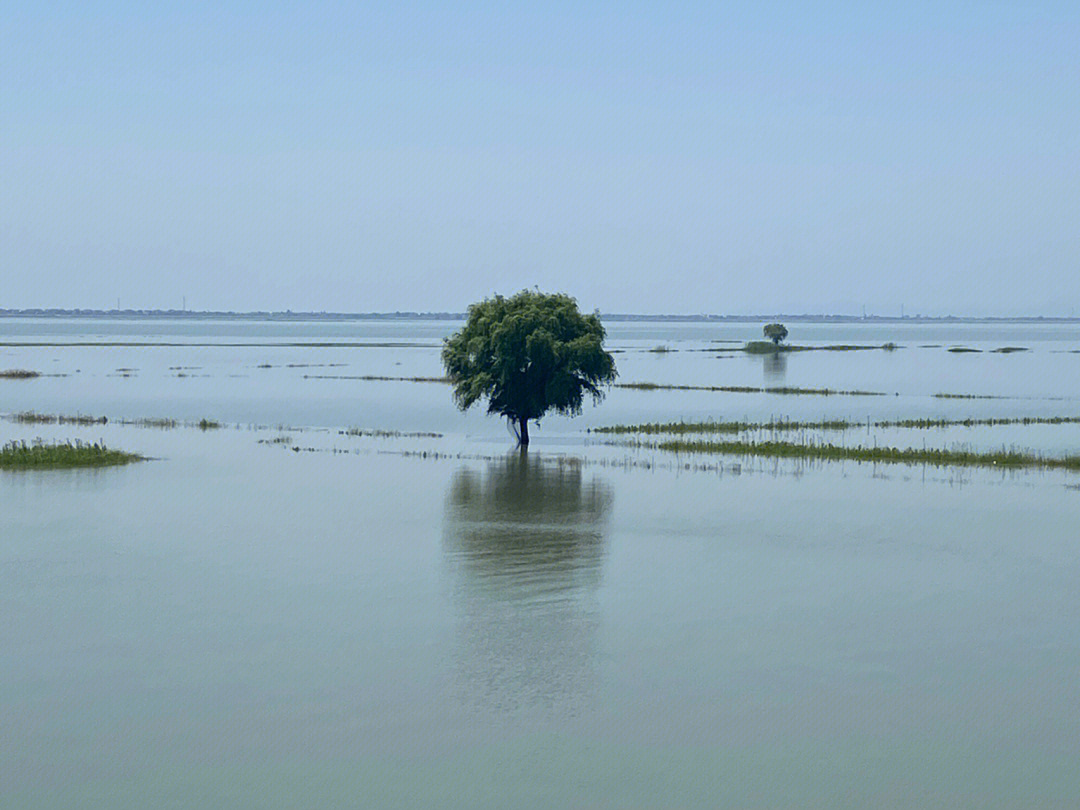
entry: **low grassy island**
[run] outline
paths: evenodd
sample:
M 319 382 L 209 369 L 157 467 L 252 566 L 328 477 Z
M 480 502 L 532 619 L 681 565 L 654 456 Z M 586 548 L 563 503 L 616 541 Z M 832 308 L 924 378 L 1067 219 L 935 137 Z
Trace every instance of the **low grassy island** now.
M 0 379 L 8 379 L 19 380 L 34 379 L 41 376 L 40 372 L 22 369 L 10 369 L 4 370 L 0 369 Z
M 68 442 L 48 444 L 41 442 L 12 441 L 0 448 L 0 470 L 34 470 L 87 468 L 117 466 L 145 460 L 144 456 L 111 449 L 100 443 Z

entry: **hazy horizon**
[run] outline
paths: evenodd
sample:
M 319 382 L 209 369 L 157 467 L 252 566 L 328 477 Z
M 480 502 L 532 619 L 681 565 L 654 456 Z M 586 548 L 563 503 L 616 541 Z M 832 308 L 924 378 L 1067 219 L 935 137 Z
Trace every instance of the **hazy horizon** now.
M 31 316 L 36 313 L 46 313 L 50 316 L 67 314 L 87 317 L 137 315 L 177 317 L 221 316 L 248 317 L 266 316 L 302 318 L 306 316 L 349 319 L 417 317 L 427 319 L 445 316 L 458 319 L 466 317 L 466 308 L 459 310 L 425 310 L 409 309 L 387 310 L 297 310 L 293 309 L 233 310 L 162 308 L 125 308 L 65 307 L 0 308 L 0 316 Z M 846 322 L 869 321 L 936 321 L 954 319 L 969 321 L 1031 321 L 1035 320 L 1080 321 L 1080 316 L 1073 314 L 1051 315 L 1036 313 L 1009 315 L 899 313 L 789 312 L 707 312 L 689 313 L 605 311 L 599 308 L 593 309 L 604 318 L 654 320 L 672 319 L 685 320 L 751 321 L 773 319 L 786 319 L 811 322 L 816 321 L 842 320 Z
M 1080 8 L 1062 3 L 974 5 L 914 3 L 888 9 L 830 2 L 813 9 L 796 4 L 549 5 L 521 10 L 481 2 L 463 10 L 432 3 L 204 6 L 49 2 L 7 11 L 0 38 L 0 308 L 109 308 L 194 310 L 350 312 L 460 311 L 480 297 L 534 287 L 569 292 L 587 310 L 643 314 L 806 313 L 991 317 L 1072 316 L 1080 293 L 1077 181 L 1080 177 Z

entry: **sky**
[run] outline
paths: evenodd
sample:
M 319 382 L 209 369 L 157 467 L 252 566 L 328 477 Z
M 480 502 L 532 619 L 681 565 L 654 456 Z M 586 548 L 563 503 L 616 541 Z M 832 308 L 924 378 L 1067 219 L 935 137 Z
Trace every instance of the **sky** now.
M 1080 316 L 1080 3 L 677 3 L 552 3 L 0 2 L 0 307 L 173 308 L 201 310 L 458 311 L 486 296 L 529 288 L 570 293 L 589 311 L 690 314 L 833 313 Z

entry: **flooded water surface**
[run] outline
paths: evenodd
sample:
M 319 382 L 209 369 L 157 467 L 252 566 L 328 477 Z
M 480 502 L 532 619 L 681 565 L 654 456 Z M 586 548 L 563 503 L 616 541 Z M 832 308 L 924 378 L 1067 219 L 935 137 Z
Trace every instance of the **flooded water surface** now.
M 438 361 L 442 338 L 459 326 L 451 322 L 334 322 L 27 320 L 0 319 L 0 369 L 38 370 L 38 379 L 0 381 L 0 440 L 96 439 L 152 459 L 126 468 L 0 474 L 0 806 L 24 808 L 558 807 L 903 808 L 1065 808 L 1076 803 L 1080 754 L 1080 472 L 841 462 L 664 452 L 648 437 L 591 433 L 593 427 L 687 420 L 853 420 L 858 429 L 802 432 L 797 440 L 865 446 L 1019 448 L 1054 457 L 1080 453 L 1080 423 L 880 430 L 879 420 L 1080 417 L 1080 328 L 1073 324 L 794 324 L 789 342 L 804 346 L 899 344 L 895 350 L 807 351 L 761 357 L 727 350 L 759 337 L 760 324 L 612 323 L 608 328 L 622 382 L 703 388 L 826 389 L 860 394 L 617 388 L 579 419 L 544 419 L 523 455 L 498 419 L 455 410 Z M 108 418 L 90 425 L 18 421 L 25 411 Z M 139 421 L 177 419 L 168 429 Z

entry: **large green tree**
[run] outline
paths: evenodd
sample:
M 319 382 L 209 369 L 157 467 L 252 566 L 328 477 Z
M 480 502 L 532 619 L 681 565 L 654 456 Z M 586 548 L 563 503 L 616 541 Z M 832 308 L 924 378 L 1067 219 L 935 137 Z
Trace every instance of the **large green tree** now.
M 496 296 L 470 306 L 466 326 L 445 341 L 442 358 L 448 376 L 453 385 L 455 401 L 463 411 L 486 397 L 489 413 L 506 416 L 517 425 L 521 446 L 529 445 L 528 421 L 538 419 L 549 411 L 573 415 L 580 414 L 586 394 L 598 401 L 604 396 L 601 386 L 612 382 L 616 376 L 614 359 L 603 347 L 605 332 L 597 315 L 581 315 L 574 299 L 565 295 L 523 291 L 511 297 Z

